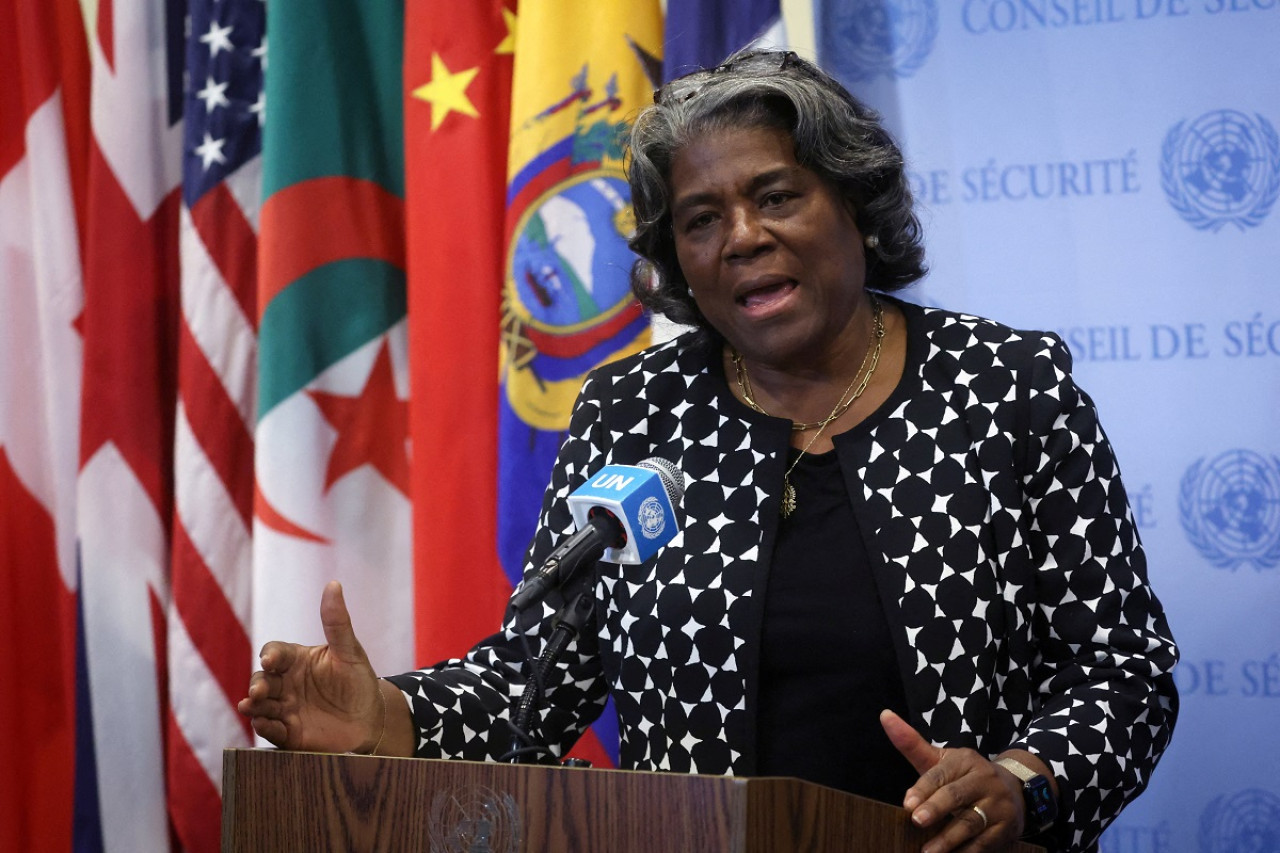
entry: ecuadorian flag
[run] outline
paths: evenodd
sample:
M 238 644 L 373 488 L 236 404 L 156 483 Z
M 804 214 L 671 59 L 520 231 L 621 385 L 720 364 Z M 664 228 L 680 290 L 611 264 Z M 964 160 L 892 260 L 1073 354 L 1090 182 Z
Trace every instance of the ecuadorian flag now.
M 568 426 L 572 405 L 587 372 L 597 365 L 635 352 L 650 344 L 648 323 L 628 289 L 633 256 L 625 244 L 634 227 L 629 191 L 623 172 L 623 138 L 630 119 L 650 100 L 661 70 L 662 16 L 657 0 L 530 0 L 520 3 L 512 90 L 500 368 L 498 506 L 530 510 L 500 514 L 499 553 L 507 578 L 516 583 L 558 447 Z M 604 743 L 610 743 L 609 733 L 599 732 Z
M 499 506 L 537 508 L 584 376 L 596 365 L 637 351 L 649 344 L 648 323 L 628 289 L 633 256 L 625 244 L 634 227 L 628 187 L 623 172 L 623 134 L 638 109 L 651 101 L 660 54 L 662 19 L 657 1 L 535 0 L 521 4 L 514 70 L 503 299 L 500 422 Z M 500 553 L 511 582 L 519 581 L 522 556 L 533 533 L 536 511 L 515 520 L 500 532 Z

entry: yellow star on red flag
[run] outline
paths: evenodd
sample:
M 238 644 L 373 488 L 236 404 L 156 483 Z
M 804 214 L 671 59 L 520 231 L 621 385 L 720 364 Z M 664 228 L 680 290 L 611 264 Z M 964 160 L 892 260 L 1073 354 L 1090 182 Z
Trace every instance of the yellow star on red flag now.
M 438 54 L 433 54 L 431 78 L 429 82 L 413 90 L 413 96 L 429 102 L 432 109 L 431 130 L 437 130 L 449 113 L 455 111 L 468 116 L 478 117 L 479 113 L 466 94 L 466 90 L 478 73 L 478 67 L 452 72 L 448 68 Z
M 501 11 L 507 31 L 507 34 L 495 49 L 495 54 L 514 54 L 516 33 L 517 15 L 513 12 L 504 7 Z

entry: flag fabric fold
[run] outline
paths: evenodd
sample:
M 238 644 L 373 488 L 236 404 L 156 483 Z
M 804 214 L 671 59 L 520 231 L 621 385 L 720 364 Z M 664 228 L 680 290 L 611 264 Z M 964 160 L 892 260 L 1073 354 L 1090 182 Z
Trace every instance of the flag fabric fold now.
M 668 0 L 664 28 L 664 81 L 699 69 L 714 67 L 730 54 L 750 44 L 770 32 L 781 20 L 781 0 Z
M 0 673 L 0 850 L 59 851 L 70 848 L 75 738 L 75 517 L 81 342 L 75 325 L 83 304 L 79 232 L 83 216 L 89 74 L 83 27 L 76 2 L 25 3 L 20 0 L 1 0 L 0 29 L 11 40 L 0 58 L 0 173 L 0 315 L 7 325 L 0 339 L 0 642 L 5 650 Z
M 399 671 L 461 652 L 496 626 L 522 559 L 574 395 L 590 367 L 647 345 L 648 323 L 627 292 L 629 213 L 619 134 L 660 77 L 661 17 L 658 4 L 482 0 L 446 10 L 426 0 L 372 4 L 286 0 L 151 0 L 134 4 L 0 1 L 0 27 L 19 37 L 0 63 L 0 156 L 0 313 L 15 321 L 0 346 L 0 572 L 5 636 L 18 653 L 0 668 L 8 773 L 0 803 L 0 847 L 29 850 L 217 850 L 220 835 L 221 749 L 254 742 L 235 707 L 264 640 L 322 641 L 317 602 L 326 580 L 344 580 L 356 630 L 379 671 Z M 607 726 L 584 739 L 579 754 L 607 766 L 617 737 Z M 32 686 L 28 662 L 43 658 L 57 675 Z
M 423 664 L 456 656 L 493 631 L 512 587 L 497 557 L 497 424 L 499 325 L 511 79 L 517 21 L 516 4 L 510 0 L 475 0 L 443 14 L 436 3 L 412 2 L 406 8 L 404 78 L 407 197 L 408 298 L 412 388 L 410 414 L 414 446 L 412 478 L 417 639 L 416 660 Z
M 657 2 L 599 3 L 588 0 L 526 0 L 520 7 L 513 78 L 502 301 L 500 383 L 498 408 L 499 556 L 510 583 L 517 583 L 556 453 L 566 431 L 572 406 L 585 375 L 595 366 L 643 349 L 651 341 L 648 320 L 630 292 L 629 275 L 633 257 L 625 242 L 633 229 L 629 188 L 621 165 L 628 117 L 651 100 L 661 69 L 662 15 Z M 609 707 L 594 730 L 608 754 L 596 754 L 590 741 L 582 745 L 593 760 L 617 763 L 616 718 Z
M 413 639 L 404 224 L 403 108 L 401 94 L 404 11 L 400 2 L 369 4 L 286 1 L 267 4 L 270 62 L 267 72 L 258 267 L 258 383 L 255 431 L 256 472 L 253 517 L 252 650 L 272 639 L 322 643 L 318 609 L 321 589 L 329 579 L 343 581 L 355 628 L 377 669 L 396 672 L 412 666 Z
M 183 3 L 101 4 L 90 26 L 92 144 L 88 164 L 88 205 L 84 238 L 84 357 L 77 520 L 80 561 L 80 625 L 84 675 L 78 697 L 76 845 L 109 849 L 167 849 L 170 837 L 164 772 L 167 719 L 167 615 L 170 598 L 168 563 L 173 502 L 173 455 L 179 289 L 178 233 L 181 167 L 181 60 Z
M 235 709 L 254 659 L 249 640 L 252 577 L 253 427 L 255 411 L 257 221 L 261 178 L 261 132 L 264 119 L 265 11 L 258 0 L 190 0 L 185 60 L 186 75 L 179 238 L 181 266 L 180 314 L 178 322 L 172 538 L 170 548 L 171 599 L 167 617 L 168 702 L 166 770 L 169 814 L 184 849 L 216 851 L 221 827 L 221 749 L 250 746 L 253 732 Z

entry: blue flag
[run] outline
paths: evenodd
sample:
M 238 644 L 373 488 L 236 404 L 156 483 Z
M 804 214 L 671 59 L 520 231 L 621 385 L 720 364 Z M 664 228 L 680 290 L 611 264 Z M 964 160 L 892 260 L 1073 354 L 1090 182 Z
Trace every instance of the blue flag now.
M 704 67 L 714 67 L 730 54 L 757 39 L 777 21 L 780 15 L 780 0 L 669 0 L 664 35 L 664 81 Z

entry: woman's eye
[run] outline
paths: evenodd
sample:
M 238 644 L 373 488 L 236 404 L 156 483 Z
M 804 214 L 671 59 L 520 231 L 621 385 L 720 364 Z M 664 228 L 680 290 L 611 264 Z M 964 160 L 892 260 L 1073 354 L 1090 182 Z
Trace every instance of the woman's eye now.
M 775 191 L 765 195 L 762 202 L 764 206 L 768 207 L 781 205 L 791 198 L 790 194 L 780 191 Z
M 686 224 L 686 230 L 691 231 L 706 227 L 714 221 L 714 215 L 709 212 L 703 212 L 690 218 Z

